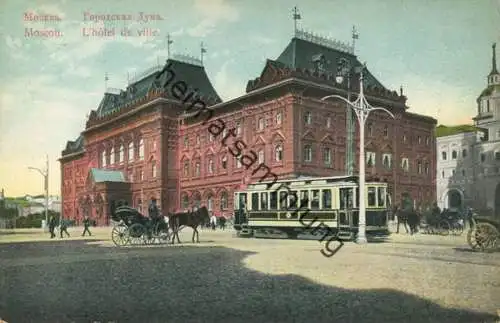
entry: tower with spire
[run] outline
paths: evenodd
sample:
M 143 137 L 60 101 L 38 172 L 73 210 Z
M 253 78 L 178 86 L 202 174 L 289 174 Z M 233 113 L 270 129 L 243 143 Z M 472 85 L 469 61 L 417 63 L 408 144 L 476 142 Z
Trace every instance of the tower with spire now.
M 496 42 L 492 46 L 491 70 L 487 77 L 487 86 L 481 93 L 477 99 L 477 115 L 473 118 L 475 122 L 476 126 L 483 128 L 487 131 L 487 135 L 488 141 L 500 141 L 500 74 L 497 67 L 496 60 Z

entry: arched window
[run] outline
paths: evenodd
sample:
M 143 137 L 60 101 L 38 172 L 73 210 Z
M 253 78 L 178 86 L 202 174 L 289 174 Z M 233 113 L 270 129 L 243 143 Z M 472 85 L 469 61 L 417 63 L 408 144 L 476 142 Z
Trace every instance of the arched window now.
M 457 152 L 458 151 L 454 150 L 452 152 L 452 159 L 457 159 Z
M 115 152 L 114 148 L 111 148 L 110 153 L 110 165 L 113 165 L 115 162 Z
M 120 144 L 119 148 L 118 163 L 121 164 L 124 162 L 124 148 L 123 144 Z
M 462 157 L 464 158 L 467 157 L 467 149 L 463 149 L 462 153 Z
M 308 125 L 310 125 L 312 122 L 312 113 L 308 111 L 306 113 L 305 111 L 304 118 L 304 123 Z
M 200 163 L 201 162 L 197 161 L 195 163 L 195 176 L 200 176 L 201 172 L 200 167 Z
M 228 195 L 225 191 L 221 193 L 221 201 L 220 199 L 221 210 L 226 210 L 228 207 Z
M 195 193 L 193 197 L 193 206 L 199 208 L 201 205 L 201 197 L 199 193 Z
M 221 160 L 221 163 L 222 169 L 227 169 L 227 156 L 223 156 Z
M 208 172 L 209 174 L 213 174 L 214 172 L 214 161 L 211 159 L 209 159 L 208 166 Z
M 384 137 L 386 137 L 387 139 L 388 135 L 388 127 L 386 124 L 384 127 L 383 133 Z
M 331 159 L 331 149 L 327 147 L 326 147 L 324 148 L 323 149 L 323 160 L 325 165 L 330 165 L 332 160 Z
M 128 143 L 128 161 L 133 161 L 135 156 L 134 155 L 135 151 L 134 150 L 134 145 L 132 141 Z
M 262 131 L 262 129 L 263 131 L 265 126 L 264 122 L 264 118 L 259 118 L 258 123 L 258 130 Z
M 240 130 L 242 130 L 241 126 L 241 122 L 239 121 L 237 122 L 236 123 L 236 134 L 237 136 L 241 135 L 242 131 Z
M 307 162 L 311 162 L 312 160 L 312 149 L 311 145 L 305 145 L 304 148 L 304 161 Z
M 258 162 L 261 164 L 265 163 L 264 162 L 264 151 L 262 150 L 261 149 L 258 153 Z
M 276 116 L 276 123 L 277 125 L 281 125 L 282 123 L 282 112 L 278 112 Z
M 283 148 L 281 144 L 277 144 L 275 148 L 275 159 L 278 163 L 279 162 L 283 160 Z
M 447 160 L 447 153 L 443 151 L 442 154 L 442 160 Z
M 183 169 L 183 173 L 185 177 L 189 176 L 189 160 L 185 160 L 184 162 Z
M 207 199 L 207 207 L 208 211 L 212 211 L 213 209 L 213 196 L 210 194 Z
M 153 160 L 151 163 L 151 167 L 152 177 L 155 178 L 157 177 L 157 166 L 155 161 Z
M 141 138 L 139 141 L 139 159 L 142 160 L 144 159 L 144 140 Z
M 107 157 L 106 155 L 106 151 L 104 151 L 106 150 L 102 151 L 101 156 L 101 165 L 102 167 L 106 167 L 106 161 Z
M 187 195 L 187 194 L 184 193 L 182 196 L 181 203 L 183 209 L 185 209 L 189 208 L 189 199 Z

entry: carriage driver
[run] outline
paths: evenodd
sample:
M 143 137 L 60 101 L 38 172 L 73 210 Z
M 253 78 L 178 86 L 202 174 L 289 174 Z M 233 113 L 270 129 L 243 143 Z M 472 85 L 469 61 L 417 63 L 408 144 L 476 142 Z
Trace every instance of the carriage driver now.
M 160 218 L 159 210 L 157 204 L 156 205 L 157 201 L 155 197 L 151 198 L 151 202 L 148 208 L 148 213 L 150 218 L 152 222 L 152 227 L 154 227 L 159 220 Z

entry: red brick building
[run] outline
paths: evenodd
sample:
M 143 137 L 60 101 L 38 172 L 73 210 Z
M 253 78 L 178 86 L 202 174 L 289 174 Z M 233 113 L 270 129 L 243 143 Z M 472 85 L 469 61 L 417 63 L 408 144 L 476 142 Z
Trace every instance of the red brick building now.
M 263 162 L 279 178 L 302 176 L 329 176 L 345 174 L 346 106 L 340 102 L 324 102 L 319 99 L 324 96 L 334 94 L 346 95 L 347 86 L 334 83 L 340 58 L 348 59 L 352 66 L 361 65 L 354 55 L 323 39 L 307 40 L 303 37 L 295 37 L 276 60 L 267 60 L 259 77 L 248 82 L 245 95 L 223 103 L 210 82 L 202 65 L 192 60 L 168 59 L 169 71 L 152 70 L 121 93 L 106 93 L 97 110 L 91 112 L 84 131 L 76 141 L 68 142 L 61 158 L 63 215 L 80 221 L 86 212 L 101 225 L 108 223 L 111 205 L 115 200 L 126 199 L 133 207 L 140 207 L 154 197 L 158 198 L 160 207 L 171 212 L 198 204 L 206 205 L 217 214 L 228 216 L 232 213 L 233 193 L 247 183 L 261 179 L 266 174 L 258 165 Z M 431 202 L 435 195 L 435 119 L 408 112 L 405 95 L 385 88 L 369 71 L 365 70 L 365 93 L 372 105 L 385 107 L 396 115 L 395 121 L 384 114 L 371 113 L 366 132 L 367 173 L 388 182 L 394 200 L 399 201 L 402 192 L 407 191 L 417 200 Z M 214 115 L 209 121 L 185 112 L 190 103 L 178 93 L 195 98 L 209 106 Z M 225 128 L 217 138 L 209 130 L 209 125 L 223 123 Z M 352 94 L 359 92 L 359 75 L 353 74 L 351 81 Z M 234 157 L 238 150 L 255 161 L 252 165 Z M 171 79 L 173 73 L 188 86 L 183 87 Z M 357 133 L 354 140 L 359 143 Z

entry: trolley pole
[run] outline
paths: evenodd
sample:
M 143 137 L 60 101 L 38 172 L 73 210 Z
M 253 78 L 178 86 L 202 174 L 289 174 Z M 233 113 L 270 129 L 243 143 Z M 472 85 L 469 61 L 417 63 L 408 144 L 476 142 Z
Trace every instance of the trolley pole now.
M 48 219 L 48 210 L 49 190 L 49 180 L 48 182 L 49 176 L 49 164 L 48 155 L 46 155 L 46 166 L 45 170 L 42 170 L 38 168 L 32 167 L 28 167 L 28 169 L 37 171 L 42 175 L 44 179 L 45 199 L 45 226 L 42 228 L 46 231 L 47 231 Z

